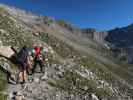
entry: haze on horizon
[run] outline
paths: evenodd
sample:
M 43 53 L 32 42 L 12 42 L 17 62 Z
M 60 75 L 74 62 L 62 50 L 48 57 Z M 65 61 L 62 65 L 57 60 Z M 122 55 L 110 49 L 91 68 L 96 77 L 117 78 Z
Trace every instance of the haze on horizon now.
M 83 28 L 95 28 L 99 30 L 107 30 L 128 25 L 132 23 L 133 23 L 133 14 L 132 12 L 133 8 L 132 3 L 133 5 L 133 0 L 0 0 L 0 3 L 9 5 L 17 7 L 25 10 L 28 11 L 38 14 L 55 17 L 57 19 L 63 19 L 75 25 L 76 26 Z

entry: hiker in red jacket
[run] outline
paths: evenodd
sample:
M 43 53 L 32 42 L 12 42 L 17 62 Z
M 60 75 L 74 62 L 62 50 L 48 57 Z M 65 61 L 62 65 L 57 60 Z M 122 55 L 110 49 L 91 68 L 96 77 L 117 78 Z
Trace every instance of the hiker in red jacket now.
M 43 72 L 43 59 L 41 53 L 41 51 L 42 47 L 40 46 L 35 46 L 34 49 L 34 53 L 35 51 L 34 56 L 34 65 L 32 71 L 32 73 L 34 73 L 37 65 L 38 63 L 40 67 L 40 71 Z

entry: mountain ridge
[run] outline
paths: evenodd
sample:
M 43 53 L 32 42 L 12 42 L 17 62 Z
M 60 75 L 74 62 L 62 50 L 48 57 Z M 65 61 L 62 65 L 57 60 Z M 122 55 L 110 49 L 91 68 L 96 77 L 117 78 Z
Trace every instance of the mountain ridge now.
M 133 41 L 132 37 L 133 29 L 133 24 L 131 24 L 125 27 L 118 28 L 108 31 L 108 36 L 104 39 L 113 45 L 113 49 L 117 49 L 119 51 L 118 54 L 115 55 L 119 55 L 124 53 L 122 52 L 126 53 L 125 59 L 126 58 L 128 63 L 132 63 L 133 62 L 133 58 L 132 54 L 133 55 L 131 51 L 132 51 L 132 45 Z M 121 59 L 120 57 L 119 59 Z

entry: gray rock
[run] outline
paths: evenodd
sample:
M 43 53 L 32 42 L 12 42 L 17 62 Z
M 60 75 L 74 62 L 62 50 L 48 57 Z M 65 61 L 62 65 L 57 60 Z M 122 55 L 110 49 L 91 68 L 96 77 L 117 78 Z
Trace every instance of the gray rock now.
M 0 46 L 3 46 L 3 44 L 1 40 L 0 41 Z
M 97 96 L 95 94 L 91 94 L 92 100 L 99 100 Z

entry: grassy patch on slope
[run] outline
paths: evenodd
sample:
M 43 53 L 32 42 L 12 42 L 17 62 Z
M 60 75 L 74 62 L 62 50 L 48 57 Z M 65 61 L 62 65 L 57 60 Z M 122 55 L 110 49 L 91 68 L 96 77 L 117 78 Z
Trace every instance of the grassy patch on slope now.
M 5 75 L 0 69 L 0 100 L 6 100 L 6 96 L 2 94 L 2 93 L 5 88 L 7 84 L 7 83 L 5 79 Z
M 93 80 L 89 80 L 85 78 L 81 77 L 81 76 L 74 72 L 66 71 L 64 74 L 63 78 L 62 78 L 58 80 L 55 81 L 57 82 L 52 83 L 52 82 L 50 83 L 52 86 L 60 88 L 62 90 L 66 91 L 70 94 L 72 94 L 80 96 L 88 95 L 92 93 L 94 93 L 100 98 L 108 98 L 112 96 L 113 96 L 111 91 L 108 89 L 101 89 L 103 88 L 98 89 L 97 86 L 96 82 Z

